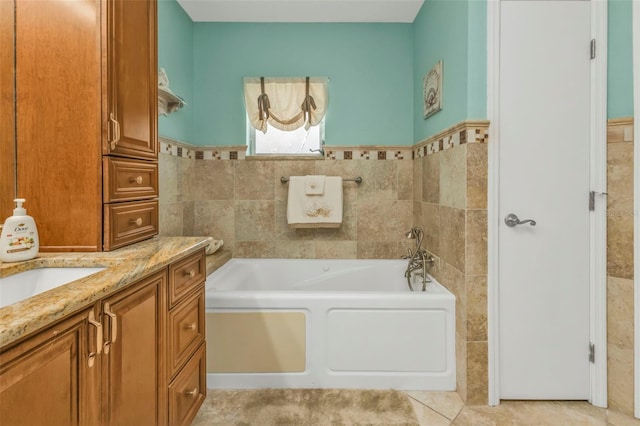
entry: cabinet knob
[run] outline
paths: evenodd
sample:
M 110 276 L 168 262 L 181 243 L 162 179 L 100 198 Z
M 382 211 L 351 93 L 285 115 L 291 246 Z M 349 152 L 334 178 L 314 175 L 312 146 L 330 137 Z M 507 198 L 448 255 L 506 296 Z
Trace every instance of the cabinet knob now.
M 142 224 L 143 223 L 141 218 L 136 218 L 138 219 L 130 219 L 129 224 L 133 225 L 137 225 L 135 226 L 140 227 Z
M 187 325 L 183 328 L 186 330 L 195 330 L 196 328 L 196 324 L 194 323 Z
M 197 387 L 196 389 L 195 387 L 194 389 L 190 391 L 186 391 L 185 394 L 190 396 L 194 396 L 197 395 L 198 391 Z
M 185 278 L 186 277 L 193 278 L 195 275 L 195 270 L 191 269 L 193 270 L 187 271 L 189 272 L 185 271 L 184 273 Z
M 136 177 L 130 177 L 129 182 L 131 183 L 135 183 L 139 185 L 142 184 L 143 180 L 142 176 L 138 176 Z

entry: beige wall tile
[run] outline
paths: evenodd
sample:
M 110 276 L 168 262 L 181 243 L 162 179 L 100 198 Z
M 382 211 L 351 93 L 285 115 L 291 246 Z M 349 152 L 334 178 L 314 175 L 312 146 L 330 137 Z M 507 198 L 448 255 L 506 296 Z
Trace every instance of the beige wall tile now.
M 398 176 L 397 165 L 398 161 L 392 160 L 375 160 L 371 161 L 361 160 L 358 163 L 359 174 L 363 177 L 363 181 L 358 188 L 358 199 L 398 200 Z
M 275 202 L 264 200 L 237 200 L 235 203 L 235 237 L 236 241 L 269 241 L 274 240 L 275 234 Z
M 275 258 L 275 241 L 238 241 L 233 250 L 233 257 L 240 258 Z
M 422 161 L 422 200 L 429 203 L 440 204 L 440 155 L 443 153 L 436 153 L 422 158 L 414 161 Z
M 316 258 L 323 259 L 357 259 L 357 241 L 321 241 L 315 240 L 315 250 Z
M 466 337 L 456 333 L 456 376 L 457 392 L 463 401 L 467 402 L 467 344 Z
M 235 217 L 234 202 L 230 200 L 216 200 L 214 201 L 200 201 L 194 202 L 194 221 L 193 234 L 199 236 L 210 236 L 216 239 L 223 239 L 225 248 L 233 250 L 235 238 Z
M 402 201 L 371 198 L 357 201 L 357 233 L 359 241 L 392 241 L 397 242 L 405 239 L 405 233 L 411 228 L 413 217 L 412 207 L 413 203 L 410 201 Z
M 296 259 L 312 259 L 316 258 L 315 245 L 314 241 L 298 241 L 282 240 L 280 241 L 276 241 L 275 246 L 275 255 L 277 258 Z
M 238 161 L 235 167 L 235 200 L 273 200 L 275 188 L 274 169 L 274 161 Z M 220 162 L 225 163 L 228 161 L 221 161 Z
M 609 407 L 620 411 L 626 414 L 633 415 L 633 378 L 633 349 L 628 349 L 609 344 L 608 349 L 608 393 Z
M 179 201 L 179 159 L 178 157 L 165 154 L 159 154 L 158 157 L 159 203 L 164 204 L 174 203 Z
M 632 279 L 628 279 L 609 277 L 607 279 L 607 339 L 608 343 L 627 349 L 633 349 L 634 343 L 634 328 L 633 324 L 634 320 L 634 283 Z
M 451 292 L 456 296 L 456 335 L 464 339 L 465 341 L 468 340 L 467 333 L 467 295 L 465 279 L 465 274 L 445 262 L 441 263 L 442 273 L 441 271 L 442 279 L 441 283 Z
M 189 201 L 187 202 L 183 202 L 183 236 L 192 236 L 197 235 L 194 233 L 195 221 L 195 201 Z
M 414 182 L 413 175 L 413 161 L 405 160 L 388 160 L 395 163 L 396 163 L 397 173 L 397 198 L 400 200 L 409 200 L 413 201 L 413 186 Z
M 616 277 L 632 279 L 634 271 L 633 258 L 633 216 L 632 212 L 613 212 L 609 211 L 607 219 L 607 275 Z
M 470 275 L 486 275 L 488 267 L 487 240 L 488 229 L 487 228 L 487 210 L 466 210 L 466 225 L 465 272 Z
M 213 200 L 234 200 L 234 167 L 237 162 L 225 161 L 210 161 L 200 160 L 194 162 L 193 169 L 193 178 L 191 182 L 191 199 L 198 201 Z
M 612 210 L 627 211 L 631 212 L 633 209 L 633 142 L 625 142 L 623 143 L 611 143 L 607 145 L 608 156 L 607 161 L 607 209 Z
M 441 259 L 461 271 L 465 271 L 465 210 L 441 206 L 439 210 L 440 222 L 440 239 L 439 246 Z
M 398 259 L 401 255 L 406 253 L 406 249 L 401 243 L 384 241 L 368 241 L 358 240 L 357 245 L 357 259 Z
M 159 236 L 183 236 L 183 202 L 171 202 L 173 203 L 159 204 Z
M 440 206 L 435 204 L 425 203 L 421 203 L 420 225 L 423 229 L 424 233 L 424 238 L 423 247 L 429 251 L 438 254 L 440 257 L 441 249 L 440 241 L 441 237 L 440 210 Z
M 627 142 L 633 140 L 633 117 L 622 118 L 609 120 L 608 124 L 607 133 L 607 142 L 610 143 Z
M 472 405 L 483 404 L 487 404 L 488 400 L 488 346 L 487 342 L 467 342 L 467 404 Z
M 423 198 L 423 160 L 417 158 L 411 161 L 413 168 L 413 200 L 419 202 L 424 201 Z
M 467 149 L 467 144 L 463 144 L 439 153 L 440 157 L 440 187 L 439 191 L 440 195 L 440 204 L 443 206 L 464 209 L 466 205 L 467 177 L 466 179 Z
M 487 276 L 472 276 L 466 275 L 466 285 L 467 337 L 467 341 L 488 341 L 487 328 Z
M 471 209 L 487 209 L 487 181 L 488 167 L 487 144 L 472 143 L 467 145 L 467 166 L 466 199 L 466 208 Z

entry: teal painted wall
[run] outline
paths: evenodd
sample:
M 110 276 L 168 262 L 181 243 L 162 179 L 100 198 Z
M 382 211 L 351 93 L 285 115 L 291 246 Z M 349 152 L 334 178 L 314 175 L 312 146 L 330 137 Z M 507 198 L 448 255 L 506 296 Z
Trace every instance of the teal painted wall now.
M 183 108 L 178 110 L 166 116 L 159 116 L 158 125 L 159 135 L 189 143 L 193 143 L 193 88 L 192 83 L 194 71 L 193 66 L 194 62 L 193 51 L 193 23 L 189 17 L 175 0 L 158 0 L 158 68 L 165 68 L 170 84 L 170 90 L 187 101 L 187 105 Z
M 633 116 L 633 76 L 632 53 L 632 0 L 609 0 L 608 7 L 608 85 L 608 118 L 619 118 Z
M 329 76 L 329 106 L 325 130 L 325 137 L 327 146 L 386 145 L 411 145 L 413 141 L 413 85 L 412 24 L 259 24 L 237 23 L 194 23 L 194 145 L 243 145 L 246 139 L 245 113 L 243 100 L 242 81 L 243 76 Z
M 426 0 L 413 24 L 414 40 L 414 143 L 422 140 L 466 119 L 486 119 L 486 2 L 475 0 L 456 1 L 446 0 Z M 438 60 L 443 60 L 443 109 L 425 120 L 423 114 L 423 78 Z

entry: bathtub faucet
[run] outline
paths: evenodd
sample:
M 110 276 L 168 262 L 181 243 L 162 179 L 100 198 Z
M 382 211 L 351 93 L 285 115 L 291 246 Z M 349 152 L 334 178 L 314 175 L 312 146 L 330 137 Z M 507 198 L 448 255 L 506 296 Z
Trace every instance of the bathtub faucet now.
M 416 248 L 414 252 L 409 248 L 408 251 L 408 255 L 402 257 L 409 260 L 407 268 L 404 275 L 407 279 L 408 285 L 411 291 L 414 291 L 411 281 L 412 274 L 418 270 L 422 271 L 415 274 L 422 276 L 422 291 L 426 291 L 426 284 L 431 281 L 427 275 L 427 265 L 431 266 L 434 262 L 433 256 L 429 255 L 425 249 L 421 247 L 424 234 L 422 229 L 418 227 L 414 227 L 404 235 L 408 238 L 416 240 Z

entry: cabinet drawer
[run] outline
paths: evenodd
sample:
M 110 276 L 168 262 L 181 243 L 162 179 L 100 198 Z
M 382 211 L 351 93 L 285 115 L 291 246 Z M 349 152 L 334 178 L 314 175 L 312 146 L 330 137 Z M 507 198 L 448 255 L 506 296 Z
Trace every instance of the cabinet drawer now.
M 203 342 L 197 351 L 178 375 L 169 387 L 169 425 L 189 425 L 195 416 L 206 396 L 206 387 L 205 344 Z
M 158 200 L 122 203 L 114 204 L 106 204 L 104 208 L 105 221 L 104 244 L 104 249 L 108 251 L 149 238 L 158 233 Z
M 200 251 L 170 265 L 169 276 L 169 304 L 171 308 L 180 301 L 178 300 L 190 293 L 194 286 L 203 282 L 206 276 L 206 269 L 204 251 Z
M 143 199 L 154 198 L 158 196 L 158 164 L 155 162 L 138 161 L 125 159 L 105 157 L 103 160 L 104 179 L 103 177 L 103 193 L 105 203 L 138 200 Z
M 174 375 L 191 354 L 205 338 L 205 327 L 204 320 L 205 316 L 204 295 L 204 287 L 202 284 L 199 291 L 191 297 L 177 305 L 169 314 L 169 356 L 170 378 Z

